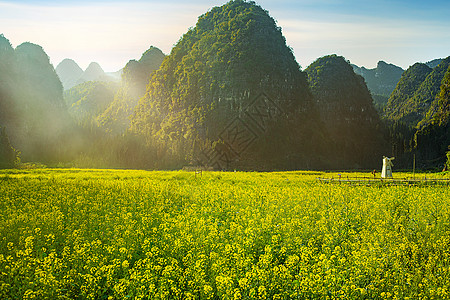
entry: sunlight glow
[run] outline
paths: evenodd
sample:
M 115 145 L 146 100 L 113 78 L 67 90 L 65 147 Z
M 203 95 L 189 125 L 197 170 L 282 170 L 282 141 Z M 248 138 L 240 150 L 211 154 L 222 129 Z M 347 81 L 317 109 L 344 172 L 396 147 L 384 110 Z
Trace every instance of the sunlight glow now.
M 138 59 L 142 53 L 152 45 L 161 49 L 167 55 L 173 46 L 189 28 L 195 26 L 198 17 L 213 7 L 222 4 L 226 1 L 215 1 L 197 0 L 188 3 L 177 0 L 159 1 L 134 1 L 129 2 L 115 1 L 109 2 L 95 1 L 91 2 L 21 1 L 16 2 L 0 1 L 0 30 L 10 40 L 14 47 L 26 41 L 41 45 L 50 57 L 55 66 L 65 58 L 72 58 L 84 69 L 92 61 L 98 62 L 107 71 L 115 71 L 121 68 L 131 59 Z M 367 4 L 352 1 L 348 2 L 334 0 L 318 1 L 284 1 L 262 0 L 257 2 L 273 16 L 281 27 L 288 43 L 293 49 L 299 63 L 305 68 L 318 57 L 328 54 L 335 53 L 342 55 L 356 64 L 374 67 L 378 60 L 386 60 L 405 68 L 417 61 L 423 61 L 448 56 L 450 47 L 450 21 L 440 18 L 439 7 L 445 5 L 436 3 L 429 5 L 428 9 L 418 2 L 412 1 L 408 6 L 400 1 L 377 0 Z

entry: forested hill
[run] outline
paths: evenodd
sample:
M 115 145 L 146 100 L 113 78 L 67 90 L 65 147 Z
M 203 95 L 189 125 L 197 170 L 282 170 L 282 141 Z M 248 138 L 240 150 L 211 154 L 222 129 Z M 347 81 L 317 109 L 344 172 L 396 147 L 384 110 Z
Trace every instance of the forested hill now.
M 165 57 L 162 51 L 156 47 L 152 46 L 144 52 L 139 60 L 130 60 L 126 65 L 123 70 L 120 86 L 114 96 L 114 100 L 102 114 L 98 116 L 98 121 L 101 127 L 107 131 L 113 133 L 123 133 L 129 128 L 130 122 L 130 117 L 133 113 L 136 106 L 140 98 L 144 96 L 146 91 L 146 87 L 152 75 L 160 66 Z
M 47 161 L 54 158 L 62 159 L 63 152 L 61 144 L 65 138 L 70 121 L 63 100 L 63 88 L 55 71 L 49 61 L 49 57 L 40 46 L 26 42 L 13 49 L 10 43 L 4 36 L 0 34 L 0 126 L 4 128 L 5 132 L 12 146 L 21 151 L 22 160 Z
M 425 79 L 433 70 L 425 64 L 421 63 L 416 63 L 410 67 L 404 72 L 399 81 L 395 89 L 392 93 L 385 108 L 383 117 L 389 120 L 393 121 L 397 121 L 403 118 L 405 112 L 408 108 L 408 100 L 411 99 L 416 91 Z
M 174 166 L 181 166 L 187 163 L 212 165 L 218 168 L 251 166 L 255 168 L 290 167 L 294 168 L 306 162 L 305 155 L 311 160 L 308 154 L 310 143 L 315 139 L 314 124 L 312 120 L 319 121 L 314 113 L 305 75 L 300 69 L 279 28 L 267 12 L 253 2 L 232 1 L 222 6 L 214 8 L 199 18 L 196 26 L 188 31 L 173 48 L 149 83 L 145 97 L 141 99 L 132 121 L 132 131 L 146 139 L 148 145 L 153 145 L 156 160 L 160 162 L 169 161 L 174 162 Z
M 67 90 L 78 84 L 78 80 L 80 79 L 84 72 L 74 60 L 70 59 L 64 59 L 64 60 L 60 62 L 57 66 L 55 70 L 59 77 L 62 83 L 65 90 Z
M 68 108 L 68 111 L 76 123 L 80 126 L 84 128 L 99 127 L 97 119 L 110 105 L 113 101 L 115 93 L 118 89 L 119 84 L 112 82 L 89 81 L 77 85 L 74 87 L 64 92 L 64 99 Z
M 367 86 L 370 91 L 377 109 L 381 112 L 387 103 L 389 97 L 399 81 L 404 70 L 401 68 L 392 64 L 387 63 L 383 61 L 379 61 L 376 68 L 372 69 L 368 69 L 364 67 L 359 67 L 353 64 L 352 66 L 356 74 L 362 75 L 366 82 Z
M 416 63 L 404 72 L 396 88 L 391 95 L 383 114 L 383 118 L 390 128 L 391 136 L 391 144 L 396 156 L 406 158 L 405 162 L 410 166 L 414 151 L 418 167 L 432 167 L 441 166 L 445 160 L 445 153 L 450 143 L 450 136 L 448 136 L 448 125 L 446 119 L 440 120 L 446 113 L 446 106 L 441 104 L 445 100 L 445 96 L 440 96 L 450 66 L 450 57 L 435 60 L 425 64 L 421 63 Z
M 68 90 L 77 85 L 87 82 L 91 81 L 114 82 L 118 82 L 121 71 L 113 73 L 105 73 L 101 66 L 96 62 L 91 62 L 84 72 L 75 61 L 71 59 L 65 59 L 57 65 L 55 70 L 64 88 L 64 90 Z
M 391 95 L 385 110 L 384 116 L 387 120 L 394 121 L 400 121 L 415 128 L 422 120 L 426 119 L 427 114 L 440 91 L 441 82 L 450 64 L 450 56 L 440 62 L 437 66 L 432 69 L 425 64 L 417 63 L 410 67 L 402 76 L 396 88 Z
M 350 64 L 341 56 L 332 55 L 320 58 L 310 65 L 306 70 L 310 87 L 315 101 L 320 109 L 321 117 L 327 129 L 328 135 L 327 140 L 330 148 L 333 148 L 333 154 L 338 168 L 353 167 L 358 168 L 362 167 L 369 168 L 377 164 L 385 149 L 386 142 L 381 135 L 381 121 L 373 105 L 371 96 L 363 78 L 359 75 L 355 74 Z
M 434 99 L 426 116 L 419 124 L 419 128 L 415 135 L 414 139 L 419 158 L 423 161 L 423 166 L 430 166 L 439 164 L 442 165 L 445 161 L 444 153 L 450 150 L 450 70 L 450 66 L 448 66 L 440 85 L 439 93 Z M 450 163 L 450 152 L 448 152 L 449 159 L 447 163 Z

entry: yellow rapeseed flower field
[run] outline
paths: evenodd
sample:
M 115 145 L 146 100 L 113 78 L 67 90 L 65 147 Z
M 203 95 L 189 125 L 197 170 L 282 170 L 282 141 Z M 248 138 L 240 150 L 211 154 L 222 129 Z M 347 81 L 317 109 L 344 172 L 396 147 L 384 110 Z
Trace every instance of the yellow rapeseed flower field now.
M 120 170 L 38 169 L 34 170 L 0 170 L 0 299 L 450 299 L 450 192 L 447 186 L 358 186 L 322 184 L 315 177 L 329 175 L 310 172 L 252 173 L 236 172 L 203 172 L 202 176 L 188 171 L 169 172 Z

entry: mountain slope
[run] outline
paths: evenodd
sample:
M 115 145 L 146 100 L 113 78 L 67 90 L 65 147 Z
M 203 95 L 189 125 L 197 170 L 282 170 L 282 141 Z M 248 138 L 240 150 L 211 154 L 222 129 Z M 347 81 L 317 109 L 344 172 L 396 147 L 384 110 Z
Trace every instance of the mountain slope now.
M 281 30 L 267 12 L 253 2 L 232 1 L 222 6 L 214 8 L 199 18 L 197 24 L 182 37 L 150 81 L 146 94 L 139 103 L 132 119 L 132 131 L 145 137 L 148 143 L 153 145 L 162 156 L 155 158 L 161 162 L 172 160 L 181 165 L 188 163 L 211 165 L 217 168 L 256 165 L 262 169 L 270 165 L 281 165 L 281 161 L 288 163 L 286 156 L 297 157 L 302 149 L 294 147 L 306 147 L 314 136 L 307 139 L 304 135 L 312 135 L 314 125 L 308 126 L 314 115 L 304 72 L 300 71 L 291 50 L 287 46 Z M 296 157 L 298 164 L 303 159 Z M 299 140 L 304 138 L 304 143 L 300 144 Z M 295 168 L 295 162 L 291 162 L 291 166 Z
M 123 70 L 121 84 L 111 104 L 99 117 L 99 122 L 103 128 L 110 132 L 117 133 L 122 133 L 129 127 L 130 121 L 130 117 L 133 113 L 138 101 L 146 92 L 146 86 L 154 72 L 159 68 L 165 56 L 160 49 L 152 46 L 146 51 L 138 61 L 134 60 L 129 61 Z
M 67 90 L 71 88 L 76 85 L 78 81 L 83 74 L 84 73 L 83 71 L 74 60 L 70 59 L 65 59 L 59 63 L 55 70 L 63 85 L 64 90 Z
M 440 91 L 432 105 L 426 119 L 419 124 L 421 125 L 415 136 L 415 146 L 417 155 L 424 167 L 442 167 L 446 160 L 446 151 L 448 151 L 450 146 L 450 65 L 446 71 L 440 86 Z
M 118 88 L 117 83 L 94 81 L 89 81 L 80 84 L 64 92 L 64 98 L 69 112 L 77 123 L 84 128 L 94 127 L 98 127 L 97 117 L 103 113 L 114 100 L 114 96 Z
M 391 121 L 402 121 L 411 125 L 414 126 L 413 121 L 406 119 L 409 110 L 408 103 L 409 99 L 411 99 L 416 91 L 426 78 L 433 70 L 426 65 L 421 63 L 416 63 L 404 72 L 395 89 L 392 93 L 384 110 L 384 118 L 385 118 Z
M 385 117 L 390 120 L 395 121 L 400 121 L 414 127 L 418 126 L 421 121 L 426 118 L 427 113 L 438 95 L 440 90 L 441 82 L 444 77 L 445 73 L 450 65 L 450 57 L 441 61 L 439 65 L 432 69 L 424 64 L 416 64 L 409 68 L 402 77 L 396 89 L 392 94 L 385 110 Z
M 352 65 L 353 69 L 355 73 L 362 76 L 366 82 L 367 86 L 371 93 L 375 104 L 378 111 L 382 111 L 384 107 L 387 103 L 389 97 L 399 81 L 404 70 L 401 68 L 392 64 L 389 64 L 383 61 L 379 61 L 376 68 L 372 69 L 367 69 L 364 67 L 359 67 L 355 65 Z
M 0 109 L 0 126 L 10 125 L 13 121 L 12 115 L 13 117 L 15 114 L 14 96 L 15 88 L 18 78 L 16 60 L 14 50 L 8 39 L 6 39 L 1 33 L 0 38 Z
M 0 125 L 4 127 L 11 144 L 15 148 L 19 150 L 23 161 L 35 161 L 48 162 L 62 159 L 64 141 L 67 135 L 67 130 L 72 125 L 65 106 L 62 95 L 63 87 L 46 53 L 40 46 L 27 42 L 20 45 L 13 50 L 8 41 L 1 35 L 0 40 L 0 62 L 2 66 L 1 81 L 1 100 Z
M 320 58 L 311 64 L 306 70 L 310 87 L 315 101 L 320 109 L 321 117 L 327 129 L 330 147 L 334 149 L 334 154 L 340 163 L 337 167 L 343 168 L 347 166 L 368 168 L 376 166 L 383 154 L 382 150 L 383 142 L 380 129 L 381 123 L 377 113 L 373 105 L 370 93 L 362 77 L 354 73 L 352 68 L 342 56 L 331 55 Z

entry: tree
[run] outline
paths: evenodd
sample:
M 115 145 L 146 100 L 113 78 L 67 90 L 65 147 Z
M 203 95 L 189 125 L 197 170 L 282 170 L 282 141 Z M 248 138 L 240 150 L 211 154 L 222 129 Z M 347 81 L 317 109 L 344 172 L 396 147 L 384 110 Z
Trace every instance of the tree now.
M 449 151 L 446 153 L 447 158 L 446 167 L 447 170 L 450 170 L 450 151 Z M 450 146 L 449 144 L 448 149 L 450 150 Z
M 10 141 L 5 128 L 0 127 L 0 168 L 12 168 L 17 164 L 19 159 L 18 152 L 11 146 Z
M 438 98 L 438 104 L 439 108 L 437 112 L 434 117 L 434 120 L 440 124 L 441 126 L 449 122 L 450 114 L 450 66 L 449 66 L 443 80 L 442 79 L 441 85 L 441 89 Z

